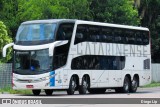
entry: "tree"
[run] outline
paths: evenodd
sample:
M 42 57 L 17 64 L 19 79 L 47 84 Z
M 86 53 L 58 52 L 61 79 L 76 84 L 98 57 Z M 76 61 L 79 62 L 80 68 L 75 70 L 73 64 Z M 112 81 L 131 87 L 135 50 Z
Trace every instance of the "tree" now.
M 152 62 L 160 63 L 160 56 L 159 58 L 160 50 L 159 46 L 160 44 L 160 38 L 159 40 L 160 34 L 160 15 L 159 17 L 160 11 L 159 12 L 160 8 L 160 1 L 158 0 L 135 0 L 135 3 L 139 2 L 138 3 L 138 5 L 136 6 L 139 12 L 139 16 L 141 20 L 141 26 L 146 27 L 147 27 L 151 30 L 150 31 L 152 46 L 151 53 L 152 51 Z
M 135 0 L 136 8 L 138 9 L 140 18 L 141 18 L 141 25 L 147 27 L 148 27 L 152 26 L 152 22 L 153 24 L 157 18 L 157 17 L 160 13 L 159 11 L 160 7 L 160 1 L 158 0 Z
M 20 0 L 19 3 L 19 11 L 18 15 L 21 21 L 29 20 L 42 19 L 54 19 L 58 18 L 77 19 L 88 19 L 90 18 L 89 13 L 89 5 L 87 1 L 88 0 L 39 0 L 38 2 L 35 0 Z
M 0 53 L 2 53 L 2 50 L 4 46 L 5 45 L 12 42 L 12 40 L 8 35 L 6 28 L 6 27 L 2 21 L 0 21 Z M 6 58 L 2 58 L 2 54 L 0 54 L 0 63 L 3 62 L 7 62 L 10 58 L 11 60 L 11 50 L 10 48 L 8 52 L 7 50 L 7 57 Z
M 75 19 L 88 20 L 92 20 L 93 19 L 90 9 L 90 2 L 87 0 L 61 0 L 60 3 L 60 5 L 66 7 L 68 10 L 68 18 Z
M 17 17 L 18 11 L 18 0 L 0 0 L 0 9 L 1 7 L 0 12 L 0 20 L 2 20 L 7 27 L 7 30 L 10 36 L 14 37 L 16 33 L 17 29 L 17 26 L 18 28 L 20 21 L 19 23 L 19 18 Z
M 116 23 L 119 24 L 136 25 L 139 25 L 140 23 L 139 16 L 138 18 L 138 13 L 137 9 L 133 8 L 133 6 L 130 1 L 131 0 L 91 0 L 91 9 L 93 16 L 94 20 L 102 22 Z

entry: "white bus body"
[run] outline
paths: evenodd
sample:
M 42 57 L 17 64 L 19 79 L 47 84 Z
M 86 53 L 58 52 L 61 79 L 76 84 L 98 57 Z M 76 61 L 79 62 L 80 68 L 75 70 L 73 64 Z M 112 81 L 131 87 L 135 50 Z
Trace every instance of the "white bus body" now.
M 11 45 L 13 45 L 14 54 L 13 73 L 13 89 L 32 89 L 34 95 L 39 95 L 41 89 L 44 89 L 47 95 L 51 95 L 54 90 L 67 90 L 68 94 L 74 94 L 74 90 L 79 90 L 79 94 L 85 94 L 87 90 L 91 93 L 104 93 L 107 88 L 115 89 L 117 93 L 118 92 L 136 92 L 138 86 L 142 86 L 151 83 L 151 57 L 150 48 L 149 29 L 147 28 L 130 26 L 96 22 L 77 20 L 61 19 L 57 20 L 53 19 L 54 20 L 41 20 L 29 21 L 22 23 L 19 29 L 17 34 L 15 43 Z M 3 53 L 5 56 L 6 47 Z M 49 33 L 53 34 L 50 37 Z

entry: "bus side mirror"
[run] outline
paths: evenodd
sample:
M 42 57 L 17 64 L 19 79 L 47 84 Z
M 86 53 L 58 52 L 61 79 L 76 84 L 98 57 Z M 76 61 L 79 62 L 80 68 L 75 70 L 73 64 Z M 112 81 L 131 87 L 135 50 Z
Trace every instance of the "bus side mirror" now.
M 3 54 L 2 52 L 3 57 L 6 57 L 7 49 L 8 48 L 14 45 L 14 43 L 10 43 L 8 44 L 3 47 L 3 52 L 2 50 Z
M 49 46 L 49 56 L 53 56 L 54 50 L 55 47 L 63 45 L 68 43 L 68 40 L 65 40 L 61 41 L 56 41 Z

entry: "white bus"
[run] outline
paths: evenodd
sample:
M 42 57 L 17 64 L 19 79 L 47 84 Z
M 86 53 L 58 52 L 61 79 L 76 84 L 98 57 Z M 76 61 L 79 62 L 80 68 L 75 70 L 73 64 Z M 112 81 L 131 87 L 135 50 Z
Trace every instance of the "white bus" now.
M 17 33 L 16 37 L 15 42 L 7 45 L 3 48 L 3 56 L 6 57 L 6 48 L 13 46 L 14 59 L 13 64 L 13 79 L 12 83 L 13 89 L 31 89 L 34 95 L 39 95 L 42 89 L 45 91 L 46 95 L 52 95 L 54 90 L 66 90 L 69 95 L 72 95 L 77 89 L 79 92 L 79 94 L 94 93 L 105 93 L 106 89 L 115 89 L 116 92 L 125 93 L 131 92 L 132 93 L 137 91 L 137 87 L 145 85 L 151 83 L 151 63 L 150 42 L 149 29 L 147 28 L 113 24 L 78 20 L 64 19 L 53 19 L 51 20 L 38 20 L 23 22 L 20 26 Z

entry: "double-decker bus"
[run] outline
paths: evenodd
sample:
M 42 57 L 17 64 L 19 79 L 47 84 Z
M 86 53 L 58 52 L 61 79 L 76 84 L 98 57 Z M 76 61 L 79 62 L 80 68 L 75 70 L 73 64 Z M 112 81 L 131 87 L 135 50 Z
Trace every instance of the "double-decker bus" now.
M 3 49 L 3 55 L 5 58 L 7 48 L 12 46 L 13 48 L 14 61 L 13 62 L 13 76 L 12 83 L 13 89 L 31 89 L 34 95 L 38 95 L 41 93 L 41 89 L 45 91 L 46 95 L 52 95 L 54 90 L 66 90 L 69 95 L 73 95 L 76 90 L 78 90 L 80 94 L 93 93 L 105 93 L 106 89 L 115 89 L 116 92 L 121 93 L 136 92 L 137 87 L 145 85 L 151 83 L 151 60 L 149 30 L 148 28 L 114 24 L 94 22 L 89 21 L 66 19 L 54 19 L 50 20 L 36 20 L 23 22 L 20 26 L 17 33 L 14 43 L 7 44 Z

